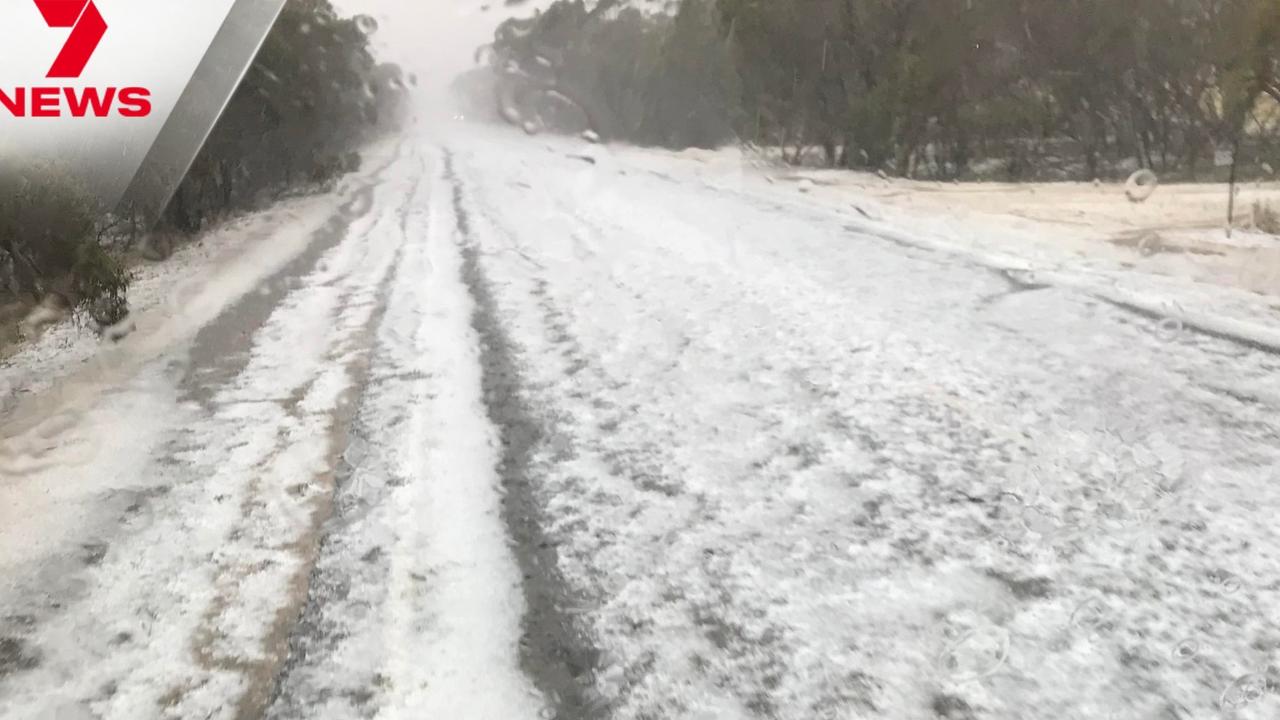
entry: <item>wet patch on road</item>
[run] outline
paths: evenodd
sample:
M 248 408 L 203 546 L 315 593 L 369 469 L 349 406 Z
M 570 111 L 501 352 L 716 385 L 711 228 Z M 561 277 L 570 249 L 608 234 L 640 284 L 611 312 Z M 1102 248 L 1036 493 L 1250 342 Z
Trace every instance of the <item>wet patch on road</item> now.
M 322 257 L 341 242 L 354 220 L 367 214 L 372 209 L 375 190 L 382 176 L 377 175 L 338 210 L 314 237 L 306 249 L 267 280 L 255 291 L 247 294 L 223 312 L 220 318 L 209 324 L 197 334 L 190 352 L 191 361 L 182 385 L 187 391 L 186 399 L 198 401 L 202 406 L 209 407 L 216 391 L 238 375 L 248 365 L 253 338 L 285 296 L 298 286 L 301 278 L 315 271 Z

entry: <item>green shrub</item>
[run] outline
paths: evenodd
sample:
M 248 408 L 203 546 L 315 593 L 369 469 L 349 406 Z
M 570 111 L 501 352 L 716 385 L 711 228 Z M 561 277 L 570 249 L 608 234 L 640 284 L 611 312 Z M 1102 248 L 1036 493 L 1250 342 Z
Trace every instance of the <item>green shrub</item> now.
M 112 326 L 123 320 L 128 314 L 127 293 L 132 277 L 119 260 L 113 257 L 94 240 L 87 240 L 80 245 L 76 253 L 76 259 L 72 274 L 76 312 L 89 317 L 100 326 Z

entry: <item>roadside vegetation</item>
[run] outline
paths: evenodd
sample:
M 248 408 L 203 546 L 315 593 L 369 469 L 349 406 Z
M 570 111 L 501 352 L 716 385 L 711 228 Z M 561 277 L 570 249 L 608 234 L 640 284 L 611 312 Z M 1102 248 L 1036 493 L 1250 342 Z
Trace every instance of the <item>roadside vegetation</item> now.
M 1239 177 L 1269 177 L 1280 164 L 1280 0 L 710 0 L 677 0 L 659 12 L 644 2 L 559 0 L 535 18 L 508 20 L 478 56 L 496 75 L 499 113 L 529 130 L 593 131 L 606 138 L 675 148 L 710 147 L 738 141 L 781 150 L 781 159 L 936 179 L 1067 180 L 1121 179 L 1141 167 L 1156 171 L 1163 180 L 1226 180 L 1237 155 Z
M 230 215 L 264 206 L 288 192 L 327 186 L 343 174 L 360 168 L 360 147 L 396 127 L 403 119 L 406 82 L 399 67 L 376 62 L 369 39 L 376 26 L 368 17 L 340 17 L 327 0 L 289 0 L 239 88 L 154 229 L 118 209 L 97 207 L 79 190 L 65 169 L 34 166 L 0 180 L 0 346 L 17 335 L 29 335 L 71 312 L 99 329 L 120 323 L 128 314 L 129 261 L 136 256 L 159 261 L 171 254 L 175 243 Z

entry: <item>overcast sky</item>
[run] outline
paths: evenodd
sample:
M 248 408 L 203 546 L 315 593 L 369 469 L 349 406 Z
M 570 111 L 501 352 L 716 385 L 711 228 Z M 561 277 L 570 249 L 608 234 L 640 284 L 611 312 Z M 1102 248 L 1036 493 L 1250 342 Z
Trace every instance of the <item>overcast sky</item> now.
M 478 46 L 492 40 L 494 30 L 501 21 L 514 15 L 529 16 L 535 7 L 548 5 L 550 0 L 530 0 L 515 10 L 505 8 L 502 0 L 333 0 L 335 6 L 350 14 L 367 13 L 379 21 L 379 29 L 375 37 L 377 47 L 384 59 L 401 64 L 407 71 L 416 73 L 419 77 L 421 101 L 427 109 L 438 106 L 449 83 L 456 75 L 472 67 L 474 52 Z M 480 9 L 483 5 L 491 6 L 487 12 Z

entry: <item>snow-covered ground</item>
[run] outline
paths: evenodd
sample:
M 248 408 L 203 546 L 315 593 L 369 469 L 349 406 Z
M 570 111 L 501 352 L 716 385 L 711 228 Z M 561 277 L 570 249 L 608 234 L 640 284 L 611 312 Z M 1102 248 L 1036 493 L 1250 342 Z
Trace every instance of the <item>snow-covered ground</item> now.
M 460 152 L 476 233 L 515 344 L 525 349 L 528 397 L 554 435 L 531 463 L 533 482 L 541 482 L 566 578 L 593 599 L 583 617 L 604 653 L 596 679 L 619 717 L 1188 717 L 1215 712 L 1223 692 L 1240 717 L 1271 717 L 1278 707 L 1268 691 L 1247 704 L 1232 682 L 1269 666 L 1276 600 L 1273 584 L 1277 395 L 1276 357 L 1109 305 L 1073 287 L 990 270 L 1001 263 L 954 225 L 944 237 L 849 220 L 856 213 L 768 191 L 755 175 L 693 177 L 681 163 L 599 149 L 589 164 L 549 142 L 551 151 Z M 1147 290 L 1151 279 L 1124 278 Z
M 695 173 L 724 181 L 745 173 L 751 178 L 790 187 L 832 207 L 853 208 L 862 216 L 890 214 L 897 225 L 905 218 L 918 217 L 925 223 L 918 228 L 978 247 L 1003 249 L 1019 254 L 1064 261 L 1085 259 L 1098 267 L 1119 267 L 1280 295 L 1280 238 L 1255 229 L 1255 206 L 1280 212 L 1280 182 L 1250 182 L 1239 185 L 1234 211 L 1235 227 L 1230 237 L 1225 231 L 1228 197 L 1225 184 L 1176 184 L 1160 186 L 1144 203 L 1129 202 L 1120 183 L 954 183 L 915 181 L 837 170 L 796 169 L 769 162 L 759 153 L 728 148 L 713 152 L 694 150 L 677 153 L 637 153 L 637 162 L 657 156 L 661 164 L 679 161 Z
M 649 171 L 663 175 L 677 167 L 682 177 L 695 177 L 708 186 L 789 211 L 816 209 L 845 218 L 848 227 L 901 243 L 944 252 L 993 269 L 1015 271 L 1021 282 L 1073 287 L 1105 301 L 1119 303 L 1205 332 L 1225 334 L 1280 350 L 1280 238 L 1257 230 L 1236 228 L 1229 239 L 1225 233 L 1226 189 L 1218 185 L 1174 185 L 1160 187 L 1149 201 L 1138 204 L 1127 201 L 1122 185 L 1063 183 L 1013 185 L 994 183 L 958 184 L 893 180 L 863 173 L 783 169 L 752 153 L 734 149 L 672 153 L 618 148 L 616 152 Z M 1241 188 L 1236 207 L 1237 225 L 1250 216 L 1254 203 L 1280 210 L 1280 185 L 1253 183 Z
M 304 199 L 226 229 L 218 262 L 189 261 L 141 283 L 141 297 L 162 297 L 179 276 L 199 281 L 175 314 L 142 299 L 138 332 L 84 371 L 91 346 L 45 344 L 16 356 L 2 377 L 25 391 L 6 411 L 0 473 L 0 718 L 770 718 L 1019 719 L 1273 718 L 1280 711 L 1277 555 L 1280 370 L 1271 298 L 1185 273 L 1163 273 L 1108 243 L 959 206 L 903 207 L 876 189 L 789 179 L 729 155 L 668 154 L 464 127 L 441 139 L 407 141 L 332 196 Z M 42 390 L 32 378 L 87 378 Z
M 253 289 L 301 253 L 338 206 L 349 199 L 360 180 L 350 177 L 333 193 L 306 195 L 280 202 L 266 211 L 241 217 L 218 226 L 178 249 L 166 262 L 139 265 L 130 269 L 134 277 L 128 297 L 139 336 L 149 336 L 146 345 L 160 349 L 194 333 L 231 303 Z M 105 352 L 95 334 L 69 320 L 49 328 L 34 341 L 20 344 L 6 357 L 0 357 L 0 412 L 10 411 L 25 400 L 42 395 L 76 371 L 84 375 L 101 375 L 129 356 L 136 361 L 139 352 L 117 353 Z

